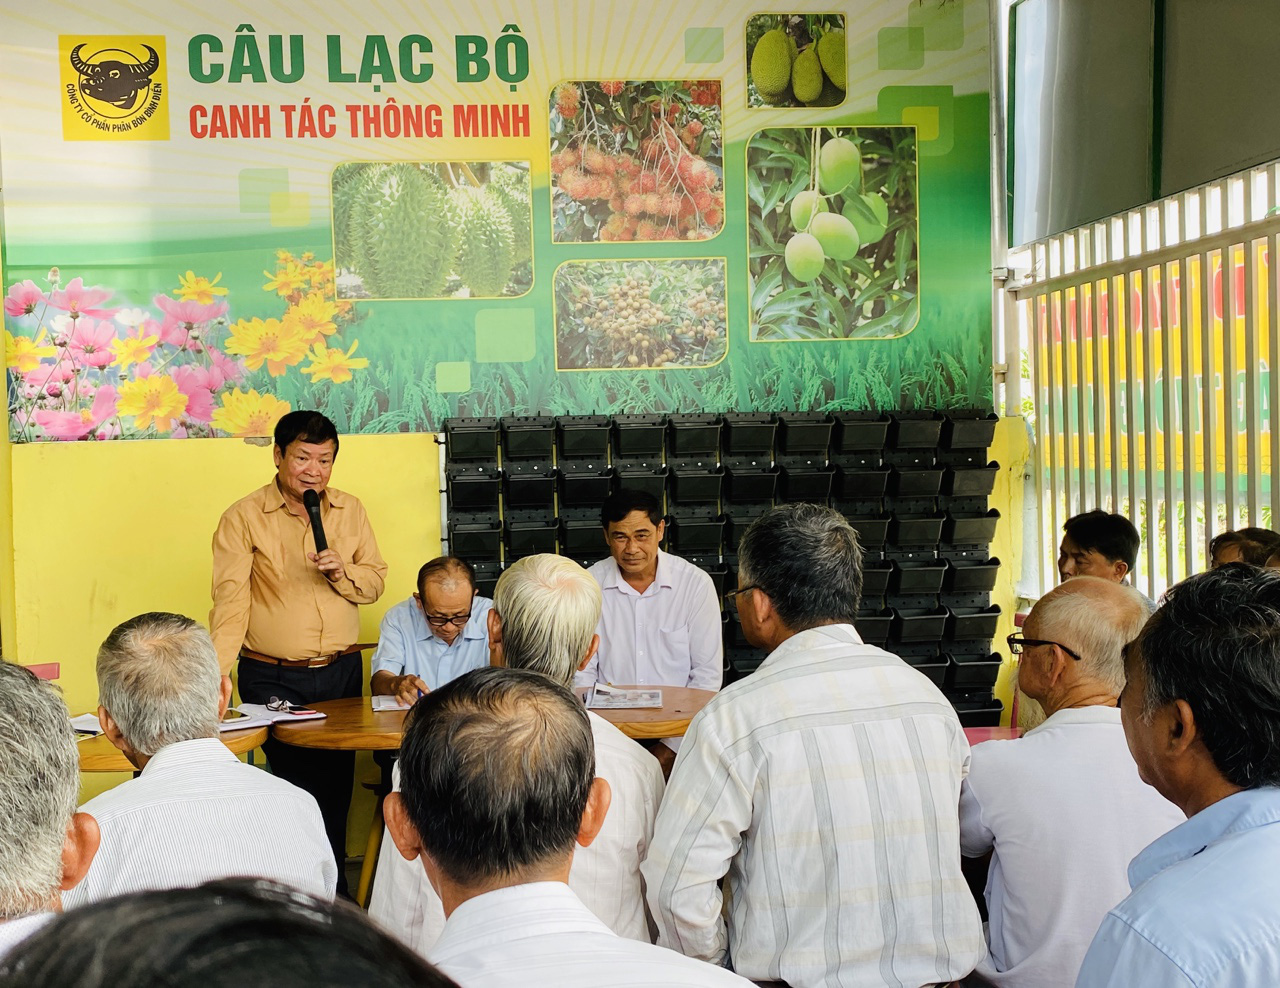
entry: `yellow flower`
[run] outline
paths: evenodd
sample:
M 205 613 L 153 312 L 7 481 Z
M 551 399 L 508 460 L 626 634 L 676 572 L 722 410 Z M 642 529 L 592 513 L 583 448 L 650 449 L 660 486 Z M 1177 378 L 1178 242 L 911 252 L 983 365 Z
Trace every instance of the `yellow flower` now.
M 265 361 L 271 376 L 279 376 L 285 373 L 287 367 L 298 363 L 305 355 L 310 341 L 303 336 L 296 325 L 273 318 L 265 319 L 254 318 L 247 321 L 242 319 L 232 326 L 225 348 L 225 352 L 245 356 L 248 369 L 257 371 Z
M 300 260 L 305 263 L 311 262 L 314 258 L 314 253 L 310 251 L 305 251 L 300 256 Z
M 302 373 L 311 375 L 312 383 L 316 383 L 325 378 L 336 384 L 352 380 L 352 370 L 366 368 L 369 361 L 365 358 L 352 358 L 359 341 L 354 341 L 349 349 L 345 352 L 340 348 L 325 348 L 317 341 L 307 355 L 311 362 L 308 366 L 301 368 Z
M 134 416 L 136 429 L 142 430 L 153 424 L 158 431 L 166 432 L 171 430 L 176 419 L 186 411 L 188 397 L 180 391 L 172 378 L 167 375 L 154 375 L 121 384 L 117 406 L 117 414 Z
M 43 345 L 47 332 L 42 328 L 34 339 L 23 336 L 14 337 L 9 331 L 5 331 L 5 366 L 15 368 L 19 373 L 25 374 L 37 368 L 41 358 L 56 355 L 56 348 L 51 345 Z
M 263 273 L 269 280 L 263 287 L 265 291 L 274 291 L 281 297 L 287 296 L 306 287 L 309 280 L 308 275 L 304 268 L 292 261 L 288 261 L 273 275 L 265 269 Z
M 286 311 L 283 321 L 297 329 L 299 333 L 308 345 L 319 342 L 323 336 L 332 335 L 336 330 L 335 318 L 338 311 L 336 303 L 326 299 L 319 292 L 311 292 Z
M 185 275 L 179 278 L 179 287 L 173 294 L 182 301 L 193 301 L 203 305 L 207 305 L 213 302 L 216 296 L 226 295 L 228 290 L 224 287 L 215 287 L 223 275 L 220 271 L 212 281 L 204 277 L 195 275 L 192 270 L 188 270 Z
M 315 288 L 331 287 L 334 280 L 334 268 L 333 261 L 322 261 L 311 264 L 308 269 L 311 284 Z
M 158 341 L 158 333 L 144 337 L 134 337 L 130 336 L 113 339 L 110 344 L 111 349 L 115 356 L 112 364 L 126 369 L 131 363 L 141 363 L 145 361 L 151 356 L 152 350 Z
M 213 411 L 211 422 L 214 428 L 238 438 L 268 437 L 272 435 L 276 424 L 280 418 L 291 410 L 290 404 L 269 394 L 261 394 L 256 390 L 245 392 L 238 389 L 221 394 L 221 406 Z
M 277 260 L 281 262 L 289 262 L 294 259 L 292 253 L 286 249 L 280 248 L 282 249 L 277 249 L 276 254 Z

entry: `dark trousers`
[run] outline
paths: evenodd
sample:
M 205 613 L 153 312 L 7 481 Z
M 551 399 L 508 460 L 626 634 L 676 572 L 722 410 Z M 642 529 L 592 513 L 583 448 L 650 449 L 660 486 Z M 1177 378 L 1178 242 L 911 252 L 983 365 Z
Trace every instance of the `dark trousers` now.
M 355 752 L 325 751 L 298 747 L 270 738 L 261 746 L 274 774 L 310 793 L 317 801 L 337 866 L 339 895 L 349 895 L 345 873 L 347 821 L 354 780 Z M 264 705 L 274 697 L 296 704 L 308 704 L 320 701 L 361 696 L 363 692 L 363 669 L 361 653 L 351 653 L 326 666 L 317 668 L 283 666 L 242 657 L 239 663 L 238 684 L 242 701 Z

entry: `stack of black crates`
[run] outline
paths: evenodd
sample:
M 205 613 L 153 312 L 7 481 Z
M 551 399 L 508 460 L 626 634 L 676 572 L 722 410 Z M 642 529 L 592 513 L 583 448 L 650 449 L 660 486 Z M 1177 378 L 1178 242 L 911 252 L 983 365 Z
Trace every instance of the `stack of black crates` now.
M 810 502 L 832 505 L 857 529 L 864 552 L 864 588 L 857 626 L 864 640 L 895 652 L 941 686 L 967 726 L 997 725 L 1002 708 L 991 692 L 1002 659 L 991 648 L 1000 609 L 989 602 L 1000 562 L 988 553 L 999 514 L 988 506 L 998 467 L 987 458 L 997 419 L 981 412 L 932 413 L 759 413 L 530 417 L 449 420 L 445 423 L 449 550 L 475 564 L 482 594 L 489 596 L 504 565 L 527 554 L 556 551 L 588 566 L 607 554 L 598 514 L 606 494 L 624 486 L 655 494 L 668 516 L 664 548 L 707 570 L 720 593 L 737 585 L 737 544 L 746 527 L 775 503 Z M 727 683 L 749 675 L 765 656 L 746 641 L 735 608 L 723 612 Z

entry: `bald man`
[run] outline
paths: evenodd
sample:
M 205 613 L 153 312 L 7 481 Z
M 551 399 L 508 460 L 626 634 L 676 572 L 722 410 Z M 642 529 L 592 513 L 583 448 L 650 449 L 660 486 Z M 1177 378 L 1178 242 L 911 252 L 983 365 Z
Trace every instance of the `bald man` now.
M 987 886 L 989 954 L 978 970 L 998 986 L 1035 985 L 1039 988 L 1071 988 L 1095 931 L 1107 913 L 1128 894 L 1127 866 L 1140 850 L 1185 819 L 1177 807 L 1141 781 L 1125 739 L 1117 703 L 1124 681 L 1123 649 L 1140 633 L 1149 616 L 1146 598 L 1131 587 L 1098 577 L 1077 575 L 1041 597 L 1027 618 L 1022 633 L 1009 636 L 1010 649 L 1019 656 L 1018 687 L 1043 706 L 1047 719 L 1019 740 L 981 743 L 973 748 L 969 775 L 961 788 L 961 850 L 968 857 L 992 856 Z

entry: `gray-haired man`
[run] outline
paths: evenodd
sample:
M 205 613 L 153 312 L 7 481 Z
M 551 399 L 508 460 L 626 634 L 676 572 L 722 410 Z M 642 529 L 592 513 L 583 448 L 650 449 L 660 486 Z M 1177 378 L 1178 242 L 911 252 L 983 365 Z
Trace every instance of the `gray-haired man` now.
M 66 708 L 55 687 L 40 681 L 28 669 L 0 661 L 0 957 L 39 929 L 61 908 L 63 893 L 82 879 L 95 855 L 99 839 L 98 825 L 89 814 L 75 812 L 79 786 L 79 757 Z
M 100 695 L 99 719 L 104 733 L 142 774 L 89 801 L 83 808 L 97 819 L 102 833 L 101 851 L 83 882 L 65 898 L 68 907 L 132 891 L 192 886 L 220 877 L 262 877 L 281 881 L 312 893 L 332 897 L 337 882 L 336 866 L 315 798 L 297 787 L 240 761 L 219 741 L 219 723 L 231 695 L 231 681 L 220 672 L 216 650 L 206 629 L 185 616 L 159 612 L 140 615 L 116 627 L 101 645 L 96 662 Z
M 839 513 L 809 503 L 776 508 L 753 523 L 740 542 L 737 604 L 748 639 L 771 652 L 755 673 L 720 692 L 693 720 L 672 775 L 642 872 L 662 945 L 717 963 L 729 958 L 736 972 L 756 981 L 783 981 L 794 988 L 840 984 L 914 986 L 951 982 L 970 973 L 984 951 L 978 910 L 961 874 L 957 806 L 971 753 L 954 710 L 933 684 L 899 658 L 861 641 L 853 625 L 861 589 L 861 551 L 854 531 Z M 726 924 L 718 882 L 727 876 L 733 904 Z

